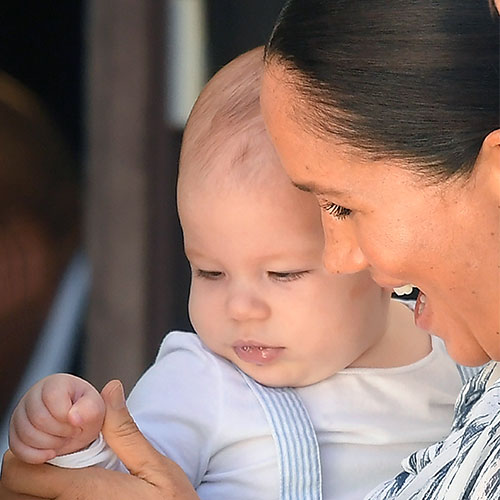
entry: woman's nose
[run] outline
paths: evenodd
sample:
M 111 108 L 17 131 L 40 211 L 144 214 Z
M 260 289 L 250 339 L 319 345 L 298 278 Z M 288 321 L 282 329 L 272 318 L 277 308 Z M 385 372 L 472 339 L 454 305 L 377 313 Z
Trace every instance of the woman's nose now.
M 226 306 L 229 317 L 236 321 L 261 320 L 266 319 L 270 314 L 270 308 L 266 301 L 254 290 L 241 284 L 236 284 L 231 287 L 227 299 Z
M 362 250 L 359 245 L 358 240 L 352 228 L 347 221 L 332 221 L 323 219 L 323 224 L 325 239 L 325 246 L 323 256 L 323 263 L 325 267 L 329 272 L 339 274 L 351 274 L 359 272 L 368 268 L 368 262 Z

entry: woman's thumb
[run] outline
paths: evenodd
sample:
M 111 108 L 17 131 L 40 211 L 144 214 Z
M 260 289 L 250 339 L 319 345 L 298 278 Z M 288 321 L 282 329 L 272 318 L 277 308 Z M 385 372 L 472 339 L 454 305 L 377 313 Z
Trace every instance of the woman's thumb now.
M 151 471 L 145 470 L 145 468 L 164 458 L 150 444 L 140 431 L 128 411 L 126 405 L 123 387 L 120 381 L 114 380 L 107 383 L 101 393 L 103 399 L 106 405 L 106 413 L 102 433 L 107 443 L 116 454 L 132 475 L 144 475 Z
M 101 394 L 106 404 L 106 414 L 102 432 L 108 445 L 115 453 L 132 475 L 147 481 L 151 485 L 155 486 L 162 498 L 177 498 L 185 500 L 199 500 L 198 496 L 185 473 L 176 463 L 164 456 L 154 449 L 138 429 L 127 409 L 122 385 L 119 381 L 115 380 L 108 383 L 103 389 Z

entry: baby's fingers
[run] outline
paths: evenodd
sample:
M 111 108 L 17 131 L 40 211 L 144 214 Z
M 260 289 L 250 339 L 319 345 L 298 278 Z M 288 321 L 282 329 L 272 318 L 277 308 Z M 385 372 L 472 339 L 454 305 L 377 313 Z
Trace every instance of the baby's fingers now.
M 30 421 L 28 416 L 22 416 L 24 409 L 21 407 L 16 410 L 16 416 L 12 419 L 10 433 L 15 432 L 17 437 L 25 444 L 32 447 L 50 449 L 59 447 L 68 439 L 65 437 L 57 436 L 35 427 Z
M 105 412 L 105 405 L 99 393 L 96 390 L 95 393 L 87 393 L 78 399 L 71 408 L 68 413 L 68 422 L 74 426 L 88 430 L 90 429 L 99 432 L 103 424 Z
M 34 464 L 40 464 L 57 456 L 54 448 L 50 446 L 50 436 L 43 436 L 43 433 L 35 429 L 28 437 L 24 436 L 20 438 L 18 431 L 12 423 L 11 426 L 9 436 L 9 447 L 18 458 L 27 463 Z M 35 443 L 43 443 L 38 447 L 32 445 Z
M 98 398 L 92 397 L 95 395 L 85 395 L 76 401 L 68 413 L 68 421 L 72 423 L 79 432 L 61 448 L 59 449 L 58 454 L 67 454 L 85 448 L 98 437 L 103 424 L 105 412 L 105 405 L 99 393 Z
M 28 394 L 23 405 L 17 407 L 13 416 L 13 421 L 17 420 L 21 421 L 25 417 L 22 414 L 23 408 L 26 417 L 34 428 L 41 430 L 45 433 L 55 436 L 67 438 L 73 436 L 76 430 L 74 426 L 67 421 L 67 413 L 71 405 L 71 400 L 62 406 L 66 407 L 65 412 L 60 412 L 55 416 L 48 407 L 44 403 L 40 397 L 32 397 Z M 16 415 L 17 412 L 21 412 L 19 416 Z

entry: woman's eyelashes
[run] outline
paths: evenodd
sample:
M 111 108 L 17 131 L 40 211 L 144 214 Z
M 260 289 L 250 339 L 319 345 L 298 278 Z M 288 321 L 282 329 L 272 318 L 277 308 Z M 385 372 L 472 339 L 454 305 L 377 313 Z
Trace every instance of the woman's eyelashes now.
M 351 214 L 351 209 L 348 209 L 329 201 L 320 201 L 319 203 L 322 210 L 323 210 L 333 217 L 340 220 L 344 219 Z

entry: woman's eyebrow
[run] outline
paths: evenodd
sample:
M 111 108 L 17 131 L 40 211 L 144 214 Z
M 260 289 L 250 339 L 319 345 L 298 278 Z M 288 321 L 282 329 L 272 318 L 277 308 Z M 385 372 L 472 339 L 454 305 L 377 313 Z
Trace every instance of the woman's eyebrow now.
M 341 197 L 345 195 L 345 193 L 329 188 L 325 188 L 318 185 L 312 182 L 310 183 L 297 183 L 292 180 L 292 184 L 297 188 L 302 191 L 312 193 L 318 195 L 326 195 L 336 197 Z

